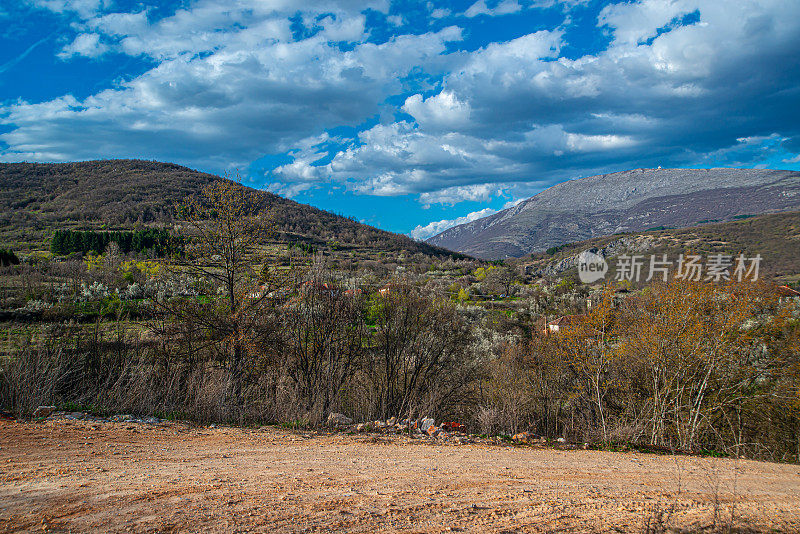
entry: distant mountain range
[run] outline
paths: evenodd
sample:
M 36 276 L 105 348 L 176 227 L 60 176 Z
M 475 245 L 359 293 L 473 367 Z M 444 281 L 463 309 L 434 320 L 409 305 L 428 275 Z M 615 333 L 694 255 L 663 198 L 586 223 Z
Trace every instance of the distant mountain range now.
M 78 228 L 86 229 L 104 227 L 113 229 L 168 225 L 172 220 L 175 204 L 220 177 L 169 163 L 137 160 L 102 160 L 82 162 L 51 164 L 25 163 L 0 164 L 0 247 L 11 246 L 16 250 L 40 250 L 55 229 Z M 324 244 L 333 242 L 356 249 L 370 249 L 382 252 L 408 252 L 434 256 L 449 255 L 453 253 L 432 245 L 415 241 L 406 236 L 384 231 L 332 213 L 286 199 L 268 192 L 260 192 L 268 198 L 268 208 L 274 218 L 279 240 Z
M 451 228 L 427 240 L 431 244 L 477 257 L 491 259 L 520 257 L 567 243 L 624 232 L 640 231 L 657 228 L 682 228 L 710 222 L 725 222 L 752 215 L 794 210 L 800 210 L 800 172 L 776 170 L 718 168 L 714 169 L 639 169 L 572 180 L 558 184 L 512 207 L 490 216 Z

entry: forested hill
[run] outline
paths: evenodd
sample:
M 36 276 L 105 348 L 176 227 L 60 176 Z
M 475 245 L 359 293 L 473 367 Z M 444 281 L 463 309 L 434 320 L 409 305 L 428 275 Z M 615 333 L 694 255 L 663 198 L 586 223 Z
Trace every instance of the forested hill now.
M 168 224 L 172 219 L 174 204 L 219 177 L 170 163 L 136 160 L 102 160 L 56 164 L 22 163 L 0 164 L 0 237 L 4 244 L 22 248 L 37 248 L 58 229 L 89 229 L 102 227 L 120 229 Z M 431 255 L 447 255 L 449 251 L 429 244 L 417 242 L 406 236 L 380 230 L 337 215 L 266 192 L 262 192 L 268 199 L 269 209 L 273 213 L 281 236 L 289 241 L 299 238 L 310 241 L 331 242 L 364 246 L 389 251 L 406 251 Z

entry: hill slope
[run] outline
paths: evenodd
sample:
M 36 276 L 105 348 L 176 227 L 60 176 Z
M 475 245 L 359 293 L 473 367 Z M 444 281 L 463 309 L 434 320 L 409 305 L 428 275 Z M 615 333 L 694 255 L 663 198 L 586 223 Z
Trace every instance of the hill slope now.
M 429 239 L 428 243 L 484 258 L 518 257 L 565 243 L 622 232 L 640 231 L 656 227 L 686 227 L 708 221 L 728 221 L 740 216 L 800 209 L 800 172 L 750 169 L 638 169 L 630 171 L 594 176 L 560 183 L 515 206 L 488 217 L 451 228 Z
M 706 224 L 701 226 L 672 230 L 663 230 L 608 236 L 564 245 L 552 254 L 537 252 L 523 262 L 529 274 L 548 276 L 564 276 L 576 271 L 577 259 L 581 252 L 591 250 L 607 258 L 613 258 L 622 254 L 636 254 L 646 256 L 667 254 L 668 260 L 675 261 L 679 254 L 693 253 L 706 257 L 711 254 L 745 254 L 748 258 L 758 254 L 762 255 L 761 274 L 787 281 L 798 281 L 800 273 L 800 211 L 763 215 L 727 223 Z M 606 279 L 612 279 L 614 275 L 612 262 L 612 271 L 606 275 Z
M 130 228 L 135 226 L 170 223 L 174 204 L 219 177 L 173 164 L 138 160 L 103 160 L 60 164 L 15 163 L 0 165 L 0 238 L 5 246 L 12 245 L 19 249 L 39 248 L 56 228 L 94 228 L 104 225 L 113 228 Z M 269 208 L 284 239 L 301 239 L 313 241 L 335 241 L 356 246 L 367 246 L 388 251 L 406 251 L 430 255 L 444 255 L 450 252 L 428 244 L 415 241 L 406 236 L 380 230 L 337 215 L 266 192 L 262 192 L 268 199 Z

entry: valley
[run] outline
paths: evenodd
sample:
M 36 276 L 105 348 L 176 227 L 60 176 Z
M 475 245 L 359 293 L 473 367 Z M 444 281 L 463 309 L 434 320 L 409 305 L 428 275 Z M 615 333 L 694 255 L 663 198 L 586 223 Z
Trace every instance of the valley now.
M 0 4 L 0 533 L 213 533 L 779 534 L 800 532 L 800 0 L 388 0 L 305 2 L 250 0 L 3 0 Z
M 799 249 L 800 211 L 785 211 L 687 227 L 633 231 L 561 244 L 516 259 L 484 260 L 387 232 L 224 179 L 153 161 L 0 167 L 15 196 L 43 199 L 18 205 L 3 197 L 4 249 L 0 257 L 0 481 L 0 529 L 7 531 L 90 531 L 107 524 L 110 531 L 265 531 L 566 532 L 777 531 L 798 529 L 795 499 L 800 425 L 797 408 L 800 332 Z M 696 254 L 703 276 L 681 278 L 679 266 L 653 281 L 615 269 L 626 258 L 678 257 Z M 577 260 L 589 251 L 613 266 L 603 277 L 585 283 L 578 274 Z M 760 270 L 736 277 L 733 258 L 763 259 Z M 713 280 L 714 257 L 730 258 L 721 275 Z M 134 181 L 144 193 L 132 197 L 124 184 Z

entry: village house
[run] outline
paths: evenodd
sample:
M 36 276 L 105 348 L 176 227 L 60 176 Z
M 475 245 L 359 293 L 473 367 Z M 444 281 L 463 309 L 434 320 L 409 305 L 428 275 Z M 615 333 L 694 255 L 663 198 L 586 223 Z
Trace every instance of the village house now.
M 558 333 L 567 330 L 583 323 L 587 320 L 587 315 L 565 315 L 567 316 L 562 316 L 554 320 L 547 323 L 544 330 L 545 334 Z
M 800 302 L 800 292 L 793 289 L 787 285 L 781 285 L 783 286 L 778 286 L 775 290 L 780 302 L 785 303 L 793 301 L 796 302 Z
M 391 293 L 392 289 L 394 285 L 395 284 L 389 283 L 382 288 L 378 290 L 378 293 L 382 296 L 386 296 L 390 293 Z

